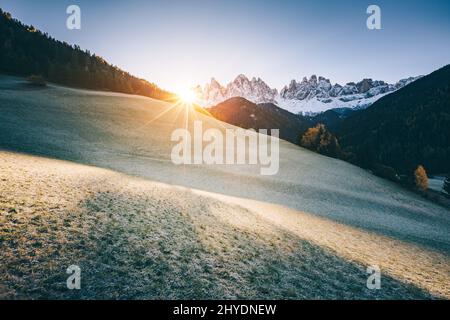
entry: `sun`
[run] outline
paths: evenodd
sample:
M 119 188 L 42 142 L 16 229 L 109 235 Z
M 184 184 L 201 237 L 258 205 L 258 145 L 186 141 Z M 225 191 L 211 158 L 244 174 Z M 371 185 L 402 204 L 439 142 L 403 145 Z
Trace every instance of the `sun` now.
M 191 89 L 186 87 L 187 88 L 182 88 L 178 90 L 177 91 L 177 95 L 180 101 L 187 104 L 191 104 L 197 101 L 197 96 L 195 92 Z

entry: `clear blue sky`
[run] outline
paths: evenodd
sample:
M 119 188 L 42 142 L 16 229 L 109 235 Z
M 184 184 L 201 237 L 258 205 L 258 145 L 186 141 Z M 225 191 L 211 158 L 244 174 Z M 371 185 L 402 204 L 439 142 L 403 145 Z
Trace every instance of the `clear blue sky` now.
M 39 0 L 0 0 L 0 7 L 26 24 L 31 24 L 58 39 L 77 44 L 103 57 L 112 63 L 136 75 L 147 79 L 167 89 L 173 89 L 182 85 L 203 84 L 213 76 L 223 83 L 230 81 L 239 73 L 263 78 L 268 84 L 279 89 L 293 78 L 298 79 L 313 74 L 322 75 L 329 78 L 334 82 L 344 83 L 368 77 L 394 82 L 401 78 L 413 75 L 426 74 L 450 62 L 450 0 L 410 0 L 382 1 L 370 0 L 312 1 L 264 0 L 130 0 L 125 1 L 105 0 Z M 65 27 L 66 7 L 71 4 L 79 4 L 82 12 L 82 30 L 72 32 Z M 369 4 L 378 4 L 382 11 L 382 30 L 367 30 L 366 25 L 366 10 Z

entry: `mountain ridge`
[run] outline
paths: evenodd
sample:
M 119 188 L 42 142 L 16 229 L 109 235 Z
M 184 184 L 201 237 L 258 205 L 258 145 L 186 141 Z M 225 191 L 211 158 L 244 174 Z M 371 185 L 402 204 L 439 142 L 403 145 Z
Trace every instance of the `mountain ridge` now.
M 202 88 L 199 84 L 195 90 L 200 99 L 203 106 L 208 107 L 218 104 L 230 98 L 237 97 L 242 97 L 256 104 L 263 103 L 272 103 L 280 107 L 293 113 L 313 114 L 323 112 L 331 109 L 342 108 L 363 109 L 369 106 L 380 98 L 403 87 L 420 78 L 421 76 L 402 79 L 394 84 L 390 84 L 381 80 L 375 80 L 366 78 L 358 82 L 350 82 L 344 85 L 336 84 L 332 85 L 330 80 L 321 76 L 312 75 L 309 79 L 305 76 L 301 81 L 291 80 L 290 84 L 283 87 L 280 91 L 267 85 L 261 78 L 255 78 L 249 79 L 246 75 L 240 74 L 232 81 L 225 86 L 222 85 L 214 78 Z

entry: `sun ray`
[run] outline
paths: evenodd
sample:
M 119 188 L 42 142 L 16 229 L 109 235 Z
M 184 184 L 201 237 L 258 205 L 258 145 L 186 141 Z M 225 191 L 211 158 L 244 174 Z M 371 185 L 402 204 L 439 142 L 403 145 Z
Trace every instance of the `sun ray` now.
M 176 103 L 172 105 L 168 108 L 162 112 L 160 113 L 150 120 L 146 122 L 137 128 L 137 130 L 140 130 L 147 126 L 158 119 L 181 104 L 180 100 L 179 102 L 178 100 Z

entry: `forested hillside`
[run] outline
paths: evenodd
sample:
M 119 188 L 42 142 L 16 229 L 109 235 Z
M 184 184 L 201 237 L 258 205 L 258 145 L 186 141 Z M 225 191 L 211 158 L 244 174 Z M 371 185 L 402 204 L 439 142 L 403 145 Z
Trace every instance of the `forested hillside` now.
M 81 50 L 79 46 L 72 46 L 65 42 L 58 41 L 33 27 L 22 24 L 19 20 L 13 19 L 9 13 L 3 12 L 0 8 L 0 72 L 22 76 L 39 75 L 49 81 L 69 86 L 99 90 L 104 90 L 141 95 L 164 100 L 173 97 L 170 93 L 159 88 L 154 84 L 142 79 L 137 78 L 115 66 L 111 65 L 100 57 L 87 51 Z
M 418 165 L 423 165 L 429 173 L 445 173 L 450 172 L 450 64 L 401 89 L 382 98 L 364 111 L 358 112 L 344 120 L 338 132 L 339 141 L 345 152 L 349 154 L 351 161 L 364 167 L 372 167 L 379 164 L 391 167 L 398 173 L 411 174 Z

